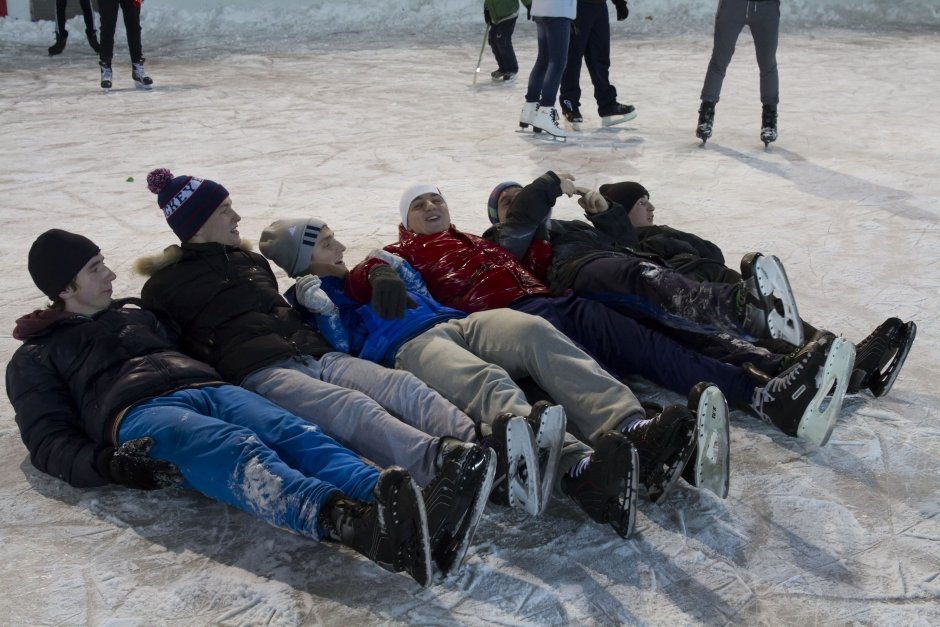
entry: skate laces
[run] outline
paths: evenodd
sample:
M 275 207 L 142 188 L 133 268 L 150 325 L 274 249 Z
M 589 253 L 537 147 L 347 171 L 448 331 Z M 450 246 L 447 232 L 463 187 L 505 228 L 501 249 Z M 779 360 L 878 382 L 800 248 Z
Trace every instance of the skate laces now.
M 586 456 L 571 467 L 566 474 L 571 478 L 574 479 L 581 475 L 587 468 L 590 463 L 590 456 Z

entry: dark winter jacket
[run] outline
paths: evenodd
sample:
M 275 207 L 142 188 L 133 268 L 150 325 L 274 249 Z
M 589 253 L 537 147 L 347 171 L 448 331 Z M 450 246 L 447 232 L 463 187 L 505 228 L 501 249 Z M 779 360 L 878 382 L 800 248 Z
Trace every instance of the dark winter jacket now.
M 445 306 L 469 313 L 509 306 L 520 298 L 531 295 L 548 295 L 550 291 L 545 284 L 505 249 L 474 235 L 463 233 L 452 225 L 446 232 L 430 235 L 421 235 L 408 231 L 399 225 L 399 243 L 386 246 L 385 250 L 403 258 L 421 275 L 434 298 Z M 368 281 L 368 273 L 376 264 L 384 262 L 371 258 L 353 268 L 347 278 L 347 293 L 354 299 L 365 303 L 371 299 L 371 287 Z
M 696 235 L 675 229 L 668 226 L 654 225 L 636 228 L 639 239 L 638 251 L 656 255 L 669 267 L 694 280 L 730 283 L 737 283 L 742 279 L 739 273 L 725 266 L 725 261 L 721 249 L 715 244 Z
M 188 387 L 221 384 L 219 375 L 210 367 L 180 353 L 171 340 L 167 330 L 151 312 L 123 305 L 139 301 L 128 299 L 111 304 L 113 308 L 88 316 L 47 309 L 19 318 L 13 336 L 25 342 L 11 358 L 6 371 L 6 390 L 16 414 L 16 421 L 33 465 L 41 471 L 61 479 L 76 487 L 107 485 L 110 481 L 99 473 L 96 463 L 97 454 L 106 446 L 115 446 L 120 419 L 128 408 L 143 401 Z
M 179 334 L 181 346 L 184 352 L 215 367 L 228 382 L 238 384 L 250 373 L 291 356 L 300 355 L 320 356 L 332 349 L 322 336 L 305 324 L 302 316 L 288 304 L 279 291 L 277 280 L 265 258 L 242 247 L 232 247 L 214 243 L 198 244 L 185 243 L 180 246 L 171 246 L 161 256 L 139 261 L 137 271 L 152 275 L 142 289 L 143 305 L 171 321 Z

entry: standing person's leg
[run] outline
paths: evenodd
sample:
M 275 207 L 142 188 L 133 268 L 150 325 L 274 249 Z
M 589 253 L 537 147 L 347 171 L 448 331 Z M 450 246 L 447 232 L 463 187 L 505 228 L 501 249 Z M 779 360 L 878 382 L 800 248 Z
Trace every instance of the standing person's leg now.
M 559 101 L 564 112 L 579 112 L 581 94 L 580 81 L 582 62 L 588 40 L 588 34 L 584 24 L 583 12 L 589 4 L 584 2 L 578 2 L 577 15 L 574 24 L 577 32 L 570 35 L 566 64 L 561 79 Z
M 101 63 L 109 67 L 112 62 L 115 32 L 119 7 L 119 0 L 98 0 L 99 13 L 101 22 L 100 27 L 100 45 L 99 58 Z
M 542 87 L 549 60 L 548 28 L 544 18 L 537 16 L 534 20 L 536 24 L 537 32 L 537 55 L 528 79 L 527 88 L 524 100 L 528 103 L 536 103 L 540 101 Z
M 441 440 L 424 433 L 400 421 L 363 393 L 334 385 L 320 380 L 321 370 L 318 361 L 308 357 L 304 361 L 292 359 L 256 371 L 242 381 L 242 386 L 257 393 L 294 414 L 317 424 L 331 437 L 381 466 L 399 465 L 409 470 L 419 485 L 427 485 L 436 474 L 436 458 Z
M 546 25 L 547 62 L 541 85 L 539 101 L 540 107 L 554 107 L 563 73 L 567 62 L 568 48 L 571 31 L 571 20 L 567 18 L 555 17 L 542 18 Z
M 66 36 L 66 16 L 67 0 L 56 0 L 55 5 L 56 34 L 57 38 Z M 90 0 L 83 0 L 83 2 L 87 2 Z
M 512 37 L 516 22 L 516 17 L 492 26 L 490 30 L 489 39 L 491 48 L 498 64 L 498 70 L 502 73 L 517 73 L 519 68 L 517 59 L 515 55 L 512 43 Z
M 720 0 L 716 13 L 713 40 L 713 47 L 701 94 L 701 100 L 707 102 L 714 103 L 718 102 L 727 67 L 734 53 L 737 39 L 746 22 L 747 0 Z
M 86 28 L 86 32 L 89 30 L 94 32 L 95 28 L 94 15 L 93 9 L 91 4 L 91 0 L 80 0 L 80 6 L 82 11 L 84 23 Z
M 129 52 L 132 63 L 141 64 L 144 60 L 141 41 L 140 8 L 135 4 L 133 0 L 120 0 L 121 7 L 127 38 L 129 48 Z
M 759 2 L 754 8 L 749 16 L 748 21 L 755 45 L 755 50 L 760 73 L 760 94 L 762 104 L 776 107 L 779 102 L 779 79 L 776 58 L 779 33 L 780 5 L 779 0 Z
M 471 443 L 476 439 L 473 419 L 435 390 L 421 378 L 403 370 L 390 369 L 366 360 L 335 352 L 320 357 L 321 379 L 334 385 L 361 392 L 378 403 L 383 408 L 400 420 L 426 434 L 438 437 L 452 437 Z
M 148 455 L 174 463 L 184 475 L 186 485 L 208 496 L 244 510 L 275 526 L 292 530 L 314 539 L 323 538 L 323 530 L 318 521 L 320 508 L 339 487 L 290 466 L 262 440 L 254 429 L 225 418 L 211 416 L 219 400 L 214 398 L 230 385 L 219 388 L 192 388 L 156 398 L 134 407 L 124 418 L 119 429 L 118 444 L 142 437 L 151 437 L 155 442 Z M 344 482 L 358 498 L 367 498 L 378 477 L 378 471 L 362 462 L 353 454 L 308 424 L 282 411 L 271 410 L 255 419 L 255 428 L 282 430 L 279 437 L 290 431 L 300 439 L 308 457 L 319 459 L 315 464 L 331 469 L 331 477 L 345 477 Z M 257 407 L 246 405 L 240 416 L 256 416 Z
M 617 99 L 617 90 L 610 82 L 609 78 L 610 58 L 610 28 L 608 10 L 606 4 L 589 4 L 587 25 L 588 33 L 584 54 L 585 62 L 594 87 L 594 96 L 599 114 L 610 111 L 615 106 Z

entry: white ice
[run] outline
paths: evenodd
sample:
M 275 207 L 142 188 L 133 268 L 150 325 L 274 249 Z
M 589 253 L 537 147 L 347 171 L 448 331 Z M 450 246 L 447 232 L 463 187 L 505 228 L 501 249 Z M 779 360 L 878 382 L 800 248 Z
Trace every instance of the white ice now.
M 753 249 L 778 255 L 787 267 L 803 317 L 857 342 L 889 315 L 917 321 L 920 335 L 891 395 L 877 400 L 865 394 L 847 400 L 829 445 L 817 450 L 735 411 L 731 487 L 727 501 L 684 486 L 658 506 L 642 503 L 635 536 L 625 541 L 558 499 L 541 518 L 489 507 L 461 573 L 426 591 L 335 545 L 318 545 L 188 491 L 144 493 L 118 488 L 76 490 L 31 468 L 8 402 L 0 405 L 0 622 L 11 625 L 374 624 L 940 624 L 940 369 L 937 365 L 940 279 L 939 46 L 936 3 L 900 2 L 934 21 L 923 27 L 883 28 L 870 1 L 853 29 L 811 26 L 787 12 L 778 58 L 781 74 L 780 139 L 766 151 L 758 139 L 760 108 L 752 41 L 743 33 L 725 83 L 713 139 L 702 149 L 692 133 L 710 44 L 707 18 L 660 29 L 668 19 L 637 0 L 627 23 L 614 25 L 612 81 L 640 115 L 625 126 L 600 129 L 586 72 L 583 76 L 585 129 L 561 146 L 514 130 L 535 50 L 533 25 L 521 20 L 515 39 L 522 72 L 514 84 L 491 84 L 492 56 L 485 50 L 478 84 L 472 83 L 483 30 L 476 3 L 460 3 L 459 19 L 441 33 L 431 2 L 388 1 L 388 20 L 370 20 L 378 9 L 357 8 L 355 33 L 338 34 L 348 23 L 319 23 L 327 4 L 276 19 L 246 7 L 200 15 L 145 2 L 144 43 L 155 91 L 134 91 L 123 36 L 115 53 L 115 90 L 101 95 L 95 57 L 83 42 L 79 18 L 63 56 L 49 59 L 52 25 L 0 20 L 0 355 L 5 363 L 19 344 L 8 335 L 17 317 L 45 304 L 26 272 L 26 252 L 35 235 L 52 226 L 78 231 L 95 239 L 118 275 L 116 294 L 135 295 L 144 281 L 130 270 L 135 259 L 174 242 L 144 178 L 155 167 L 217 180 L 231 191 L 244 234 L 254 240 L 274 218 L 316 215 L 334 227 L 352 262 L 396 236 L 398 196 L 407 185 L 424 180 L 440 185 L 459 228 L 482 232 L 489 189 L 502 179 L 529 181 L 547 170 L 570 171 L 586 186 L 630 178 L 650 189 L 658 222 L 697 232 L 722 245 L 730 261 Z M 682 399 L 645 384 L 637 392 L 661 401 Z M 579 217 L 573 200 L 557 206 L 558 216 Z M 433 15 L 411 23 L 409 4 Z M 852 22 L 851 3 L 841 3 L 841 15 Z

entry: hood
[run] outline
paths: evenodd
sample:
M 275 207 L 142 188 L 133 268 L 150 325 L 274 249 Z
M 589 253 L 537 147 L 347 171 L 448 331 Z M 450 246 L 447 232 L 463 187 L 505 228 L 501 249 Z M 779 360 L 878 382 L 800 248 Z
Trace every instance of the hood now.
M 17 340 L 24 341 L 29 338 L 43 333 L 49 328 L 65 320 L 73 318 L 79 315 L 72 312 L 68 312 L 60 310 L 47 308 L 35 311 L 16 320 L 16 325 L 11 335 Z
M 153 275 L 164 268 L 179 262 L 183 254 L 183 248 L 178 244 L 174 244 L 167 247 L 160 253 L 153 255 L 141 257 L 136 260 L 133 267 L 135 273 L 148 277 Z M 243 250 L 252 251 L 253 245 L 249 240 L 242 238 L 238 247 Z

